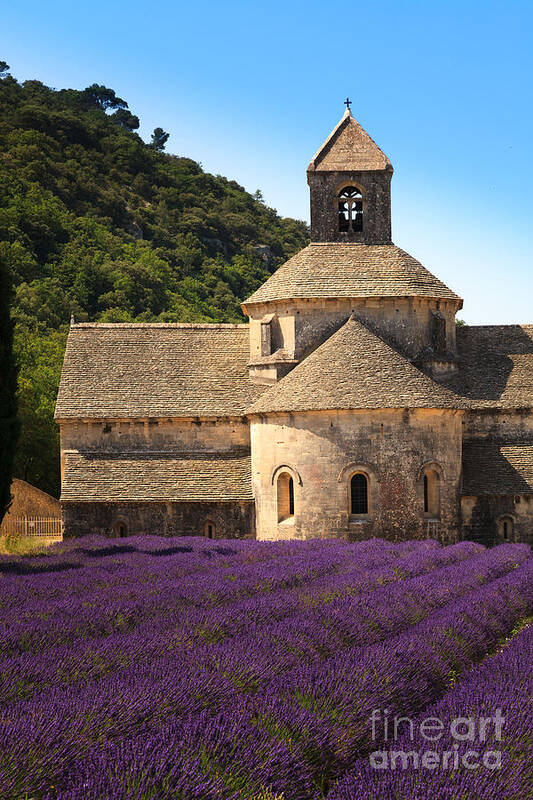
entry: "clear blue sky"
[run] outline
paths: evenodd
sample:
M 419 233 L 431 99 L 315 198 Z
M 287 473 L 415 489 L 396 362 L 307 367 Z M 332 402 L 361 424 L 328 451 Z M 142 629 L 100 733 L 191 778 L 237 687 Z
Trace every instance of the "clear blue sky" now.
M 146 140 L 156 125 L 172 133 L 166 150 L 197 159 L 205 169 L 237 180 L 251 191 L 261 188 L 267 203 L 283 214 L 308 219 L 308 196 L 305 171 L 311 157 L 343 113 L 346 94 L 353 99 L 352 112 L 392 160 L 396 172 L 393 181 L 393 238 L 466 299 L 462 317 L 471 324 L 533 322 L 532 159 L 533 4 L 528 0 L 503 2 L 452 0 L 350 2 L 222 0 L 140 2 L 132 0 L 82 2 L 19 0 L 3 6 L 0 33 L 0 58 L 6 60 L 19 80 L 38 78 L 50 86 L 82 88 L 96 81 L 114 89 L 141 119 L 141 133 Z

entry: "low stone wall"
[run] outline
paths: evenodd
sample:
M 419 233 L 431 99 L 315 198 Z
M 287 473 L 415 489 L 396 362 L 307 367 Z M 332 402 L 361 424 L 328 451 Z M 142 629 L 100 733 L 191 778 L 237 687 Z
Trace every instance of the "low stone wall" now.
M 208 535 L 208 525 L 212 526 L 211 533 L 214 538 L 242 538 L 255 534 L 255 510 L 253 502 L 227 503 L 82 503 L 68 502 L 62 504 L 62 510 L 65 538 L 93 534 L 111 536 L 124 536 L 148 534 L 167 536 Z

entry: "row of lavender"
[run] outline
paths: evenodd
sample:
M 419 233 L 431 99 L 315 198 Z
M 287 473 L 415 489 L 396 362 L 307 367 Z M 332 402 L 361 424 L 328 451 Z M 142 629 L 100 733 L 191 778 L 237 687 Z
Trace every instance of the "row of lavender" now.
M 533 795 L 532 723 L 533 671 L 531 667 L 533 648 L 533 622 L 515 636 L 497 655 L 470 671 L 438 701 L 412 720 L 397 721 L 395 738 L 393 720 L 389 720 L 390 735 L 382 747 L 356 763 L 347 775 L 343 776 L 327 796 L 327 800 L 446 800 L 468 798 L 495 798 L 509 800 L 525 800 Z
M 158 730 L 143 726 L 143 733 L 135 736 L 133 724 L 116 748 L 93 749 L 76 768 L 75 784 L 65 797 L 120 797 L 255 798 L 266 787 L 293 799 L 325 794 L 329 781 L 350 767 L 354 760 L 371 745 L 368 721 L 374 708 L 386 706 L 393 712 L 412 715 L 446 689 L 451 676 L 470 667 L 474 661 L 482 657 L 532 604 L 532 570 L 520 569 L 473 593 L 400 636 L 368 648 L 354 648 L 323 663 L 296 670 L 260 694 L 235 696 L 229 707 L 221 703 L 218 712 L 207 709 L 182 716 L 171 714 Z
M 59 575 L 39 575 L 30 579 L 4 579 L 0 585 L 0 612 L 3 622 L 0 632 L 0 647 L 3 654 L 20 655 L 37 651 L 40 661 L 47 649 L 65 645 L 67 650 L 85 640 L 104 640 L 116 633 L 139 633 L 142 637 L 153 632 L 153 619 L 157 619 L 157 630 L 170 630 L 179 637 L 179 644 L 224 638 L 255 625 L 259 630 L 264 622 L 275 622 L 310 609 L 369 591 L 484 552 L 479 545 L 464 544 L 442 550 L 424 542 L 415 548 L 402 546 L 380 552 L 379 544 L 363 549 L 324 547 L 320 550 L 306 547 L 291 556 L 275 547 L 270 559 L 247 559 L 244 563 L 227 558 L 217 563 L 203 561 L 200 567 L 187 559 L 168 556 L 153 565 L 144 560 L 139 565 L 128 556 L 104 558 L 106 564 Z M 505 559 L 512 562 L 514 550 Z
M 31 595 L 30 608 L 22 602 L 10 616 L 0 635 L 1 650 L 6 654 L 0 679 L 0 702 L 14 696 L 21 698 L 48 686 L 96 679 L 100 674 L 126 668 L 129 681 L 163 652 L 172 657 L 182 677 L 190 673 L 196 682 L 198 663 L 202 664 L 213 695 L 213 674 L 218 676 L 224 663 L 226 675 L 235 674 L 234 691 L 300 664 L 303 659 L 311 662 L 347 645 L 377 640 L 423 616 L 433 607 L 511 569 L 527 552 L 509 547 L 486 553 L 478 546 L 467 543 L 443 549 L 422 545 L 405 555 L 400 548 L 382 556 L 382 564 L 376 568 L 376 552 L 336 557 L 330 547 L 328 560 L 316 565 L 311 579 L 308 563 L 299 565 L 308 578 L 303 585 L 290 576 L 297 585 L 290 590 L 258 591 L 251 597 L 235 593 L 229 614 L 227 593 L 217 606 L 204 606 L 205 594 L 198 592 L 195 605 L 182 606 L 183 582 L 171 574 L 176 564 L 158 561 L 159 571 L 148 580 L 146 572 L 137 574 L 128 564 L 107 565 L 111 580 L 104 591 L 102 570 L 97 570 L 81 595 L 75 572 L 71 581 L 63 575 L 61 591 L 54 576 L 54 592 L 47 581 L 41 587 L 41 598 Z M 224 565 L 210 569 L 210 595 L 222 596 L 216 585 L 224 582 Z M 466 565 L 449 580 L 448 570 L 458 563 Z M 224 678 L 218 695 L 227 695 L 231 688 Z M 278 566 L 282 575 L 288 575 L 284 561 Z M 366 597 L 372 591 L 371 609 Z M 277 586 L 281 579 L 269 583 Z
M 43 559 L 33 559 L 27 578 L 6 574 L 0 583 L 2 670 L 0 728 L 0 792 L 3 796 L 260 798 L 266 787 L 292 798 L 323 796 L 332 780 L 346 770 L 369 744 L 365 718 L 376 698 L 412 713 L 445 691 L 451 674 L 466 669 L 531 609 L 532 562 L 526 547 L 504 546 L 491 551 L 467 543 L 442 550 L 433 543 L 389 544 L 377 541 L 355 545 L 332 543 L 261 545 L 252 543 L 208 544 L 203 540 L 170 542 L 131 540 L 122 551 L 96 540 Z M 71 569 L 45 570 L 69 562 L 76 563 Z

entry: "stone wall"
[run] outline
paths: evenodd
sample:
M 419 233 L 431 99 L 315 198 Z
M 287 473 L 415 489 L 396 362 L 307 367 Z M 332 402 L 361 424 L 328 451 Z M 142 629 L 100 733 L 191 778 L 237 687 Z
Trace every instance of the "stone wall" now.
M 501 517 L 508 516 L 513 520 L 514 526 L 513 541 L 529 543 L 533 546 L 533 495 L 485 495 L 480 497 L 463 496 L 461 501 L 463 519 L 462 538 L 473 541 L 477 541 L 487 546 L 501 543 L 502 537 L 498 530 L 498 521 Z
M 463 526 L 462 531 L 463 538 L 478 541 L 486 545 L 496 544 L 502 540 L 498 529 L 498 519 L 507 515 L 514 521 L 514 540 L 533 544 L 533 496 L 528 494 L 508 494 L 501 495 L 463 496 L 462 501 Z M 533 442 L 533 410 L 529 409 L 516 410 L 494 409 L 467 412 L 464 418 L 463 426 L 465 438 L 489 438 L 499 441 L 504 441 L 510 445 L 516 442 Z
M 390 189 L 392 174 L 392 168 L 385 170 L 357 172 L 308 172 L 308 182 L 310 189 L 311 223 L 311 241 L 324 242 L 346 242 L 389 243 L 391 239 L 391 212 Z M 339 232 L 338 213 L 338 196 L 341 189 L 349 185 L 357 186 L 363 196 L 363 230 L 358 233 Z
M 249 446 L 249 428 L 245 418 L 233 420 L 167 420 L 163 419 L 137 420 L 123 420 L 65 421 L 61 423 L 61 443 L 63 449 L 83 449 L 97 452 L 150 451 L 173 451 L 177 452 L 198 451 L 223 451 Z
M 341 298 L 337 299 L 279 301 L 248 308 L 250 319 L 250 362 L 255 363 L 261 359 L 261 320 L 271 315 L 275 308 L 276 316 L 270 323 L 272 330 L 272 350 L 283 348 L 289 357 L 301 360 L 333 334 L 348 318 L 352 313 L 372 330 L 409 358 L 413 358 L 432 345 L 433 328 L 432 324 L 433 312 L 439 311 L 446 319 L 446 346 L 449 353 L 456 353 L 455 320 L 457 305 L 454 301 L 440 301 L 423 298 Z
M 528 408 L 519 410 L 491 409 L 467 412 L 464 419 L 464 432 L 465 438 L 476 436 L 489 436 L 495 439 L 504 439 L 509 442 L 516 441 L 533 440 L 533 409 Z
M 449 541 L 457 539 L 460 525 L 459 489 L 461 472 L 461 414 L 453 411 L 409 410 L 311 412 L 295 415 L 270 415 L 265 419 L 251 418 L 252 457 L 252 480 L 256 499 L 257 539 L 330 537 L 337 536 L 353 540 L 375 536 L 406 537 L 431 535 Z M 355 470 L 367 473 L 369 480 L 369 515 L 365 518 L 352 518 L 349 507 L 349 480 Z M 423 468 L 431 463 L 439 472 L 440 520 L 429 520 L 423 513 Z M 291 519 L 278 522 L 276 480 L 281 468 L 293 475 L 295 512 Z
M 255 528 L 255 510 L 253 502 L 228 503 L 70 503 L 63 503 L 62 510 L 66 538 L 92 534 L 103 535 L 112 537 L 121 535 L 120 527 L 123 526 L 122 535 L 140 535 L 147 534 L 169 536 L 206 535 L 206 523 L 214 524 L 214 538 L 239 538 L 252 536 Z

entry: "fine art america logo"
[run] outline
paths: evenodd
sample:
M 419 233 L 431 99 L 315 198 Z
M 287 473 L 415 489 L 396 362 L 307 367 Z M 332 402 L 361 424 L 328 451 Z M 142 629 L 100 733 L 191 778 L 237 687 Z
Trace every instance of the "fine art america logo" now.
M 486 747 L 502 740 L 502 730 L 505 720 L 499 708 L 492 717 L 455 717 L 443 722 L 438 716 L 415 721 L 405 716 L 390 717 L 388 709 L 374 709 L 370 718 L 373 742 L 395 743 L 393 747 L 373 751 L 370 755 L 370 766 L 377 770 L 429 769 L 456 770 L 461 767 L 471 770 L 482 768 L 493 770 L 501 769 L 501 750 Z

